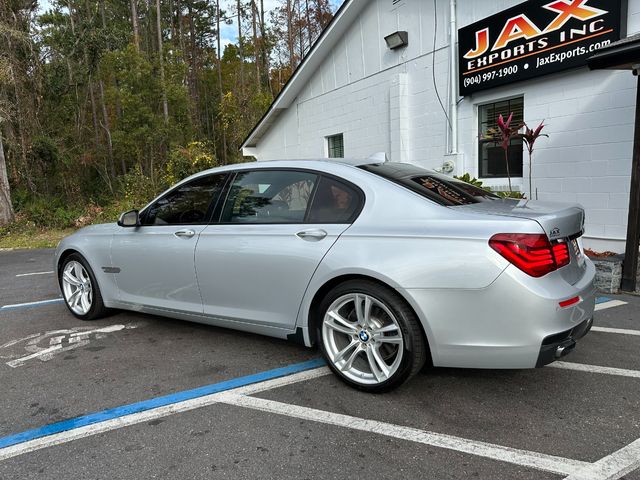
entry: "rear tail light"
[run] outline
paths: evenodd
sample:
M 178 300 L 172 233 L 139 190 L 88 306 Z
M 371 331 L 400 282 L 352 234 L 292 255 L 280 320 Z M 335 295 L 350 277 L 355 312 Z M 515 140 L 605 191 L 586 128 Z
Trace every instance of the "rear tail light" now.
M 559 243 L 552 246 L 553 254 L 558 268 L 568 265 L 570 263 L 570 259 L 568 245 L 567 243 Z
M 529 275 L 538 278 L 569 264 L 570 260 L 569 251 L 566 243 L 558 243 L 552 246 L 545 234 L 496 234 L 489 241 L 489 245 L 511 263 Z

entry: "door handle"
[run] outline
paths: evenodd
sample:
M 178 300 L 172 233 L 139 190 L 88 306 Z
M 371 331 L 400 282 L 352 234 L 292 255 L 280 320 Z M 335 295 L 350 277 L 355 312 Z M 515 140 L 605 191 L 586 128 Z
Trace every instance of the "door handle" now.
M 309 229 L 311 230 L 306 230 L 298 232 L 296 236 L 304 240 L 311 241 L 319 241 L 323 239 L 328 235 L 327 232 L 321 229 Z
M 194 235 L 195 237 L 195 231 L 191 230 L 181 230 L 176 232 L 175 231 L 174 235 L 179 238 L 192 238 Z

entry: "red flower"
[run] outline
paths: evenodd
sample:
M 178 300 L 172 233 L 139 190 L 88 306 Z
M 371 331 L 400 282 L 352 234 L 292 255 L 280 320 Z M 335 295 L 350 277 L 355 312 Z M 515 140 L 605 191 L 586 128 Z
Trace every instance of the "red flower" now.
M 549 137 L 545 134 L 540 134 L 544 126 L 543 120 L 535 130 L 530 129 L 526 123 L 523 124 L 525 131 L 521 136 L 523 140 L 527 146 L 529 154 L 532 154 L 535 142 L 540 136 L 544 136 Z
M 515 128 L 511 128 L 511 123 L 513 119 L 513 111 L 506 121 L 506 123 L 501 113 L 499 116 L 497 122 L 499 128 L 502 136 L 502 147 L 505 151 L 508 150 L 509 144 L 511 139 L 518 131 L 522 127 Z

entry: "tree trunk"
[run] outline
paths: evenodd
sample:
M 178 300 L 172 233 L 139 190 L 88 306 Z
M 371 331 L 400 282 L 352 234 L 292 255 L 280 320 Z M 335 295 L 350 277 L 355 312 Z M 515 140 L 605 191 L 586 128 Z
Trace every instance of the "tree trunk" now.
M 170 18 L 171 42 L 172 41 L 173 42 L 175 38 L 176 34 L 176 31 L 174 19 L 174 13 L 175 9 L 173 0 L 169 0 Z
M 254 49 L 254 57 L 256 72 L 256 78 L 255 83 L 259 90 L 260 87 L 261 77 L 260 70 L 261 72 L 260 63 L 261 56 L 260 53 L 260 48 L 258 40 L 257 27 L 257 7 L 254 0 L 251 1 L 252 23 L 252 29 Z
M 14 214 L 11 199 L 10 188 L 8 180 L 2 133 L 1 127 L 0 130 L 0 226 L 6 225 L 12 221 L 14 217 Z
M 199 71 L 195 26 L 192 2 L 191 0 L 187 2 L 189 17 L 189 27 L 190 53 L 189 58 L 190 62 L 189 75 L 189 88 L 193 106 L 192 118 L 197 128 L 199 128 L 200 122 L 200 108 L 198 84 L 198 69 Z
M 28 187 L 32 193 L 35 193 L 36 187 L 31 174 L 27 158 L 27 148 L 26 129 L 25 124 L 26 118 L 23 114 L 22 105 L 22 90 L 18 83 L 13 66 L 9 65 L 10 80 L 14 87 L 15 98 L 16 116 L 20 141 L 20 156 L 23 167 L 23 175 Z M 11 49 L 11 42 L 9 42 L 9 49 Z
M 311 21 L 310 14 L 309 1 L 305 0 L 305 14 L 306 18 L 307 40 L 308 40 L 307 51 L 311 49 L 313 42 L 315 34 L 315 30 L 314 26 Z
M 111 177 L 115 178 L 116 174 L 115 169 L 115 165 L 113 153 L 113 146 L 112 142 L 111 129 L 109 117 L 106 105 L 104 98 L 104 85 L 102 80 L 100 80 L 99 85 L 101 106 L 102 111 L 103 121 L 101 125 L 105 132 L 107 143 L 107 149 L 109 162 L 109 166 Z
M 242 26 L 242 11 L 241 0 L 237 0 L 237 11 L 238 33 L 238 50 L 240 61 L 240 75 L 241 91 L 243 90 L 245 82 L 244 81 L 244 54 L 243 49 Z
M 287 44 L 289 52 L 289 58 L 290 60 L 289 65 L 292 72 L 296 66 L 295 64 L 294 45 L 292 19 L 293 12 L 292 5 L 292 0 L 287 0 L 287 13 L 286 11 L 287 19 Z
M 160 0 L 156 0 L 156 17 L 157 25 L 158 47 L 160 71 L 162 96 L 163 112 L 164 125 L 168 125 L 169 118 L 168 103 L 166 91 L 164 66 L 161 21 L 161 17 Z
M 304 31 L 302 21 L 301 0 L 297 0 L 297 9 L 298 31 L 298 39 L 300 51 L 299 61 L 301 62 L 305 54 L 304 41 Z
M 97 109 L 92 79 L 91 73 L 89 76 L 89 86 L 88 84 L 91 105 L 93 126 L 94 126 L 94 138 L 96 153 L 98 153 L 100 149 L 99 128 L 98 126 Z
M 260 5 L 260 30 L 262 50 L 261 49 L 262 59 L 262 65 L 264 78 L 263 83 L 268 86 L 270 92 L 272 97 L 274 97 L 274 93 L 270 79 L 270 69 L 269 58 L 267 53 L 266 42 L 265 12 L 264 5 L 264 0 L 261 0 Z
M 133 39 L 134 45 L 136 52 L 140 52 L 140 40 L 138 22 L 138 17 L 136 4 L 137 0 L 130 0 L 131 16 L 133 31 Z
M 176 0 L 177 22 L 178 36 L 180 49 L 183 55 L 187 54 L 186 53 L 186 49 L 184 43 L 184 38 L 182 26 L 183 21 L 182 12 L 182 6 L 180 0 Z
M 217 26 L 216 30 L 217 44 L 218 78 L 220 98 L 219 101 L 221 105 L 224 94 L 224 91 L 222 81 L 222 63 L 221 58 L 222 56 L 221 43 L 220 22 L 221 18 L 220 1 L 221 0 L 217 0 L 216 6 L 217 14 L 216 16 Z M 224 127 L 220 128 L 222 135 L 223 147 L 222 151 L 223 157 L 223 161 L 226 166 L 227 162 L 227 152 L 226 131 Z
M 92 74 L 92 66 L 90 65 L 88 51 L 86 43 L 83 43 L 83 53 L 85 64 L 87 71 L 89 95 L 91 106 L 92 119 L 94 130 L 94 138 L 96 153 L 98 155 L 100 148 L 100 132 L 98 124 L 97 106 L 96 104 Z M 85 13 L 87 21 L 91 18 L 89 1 L 85 0 Z

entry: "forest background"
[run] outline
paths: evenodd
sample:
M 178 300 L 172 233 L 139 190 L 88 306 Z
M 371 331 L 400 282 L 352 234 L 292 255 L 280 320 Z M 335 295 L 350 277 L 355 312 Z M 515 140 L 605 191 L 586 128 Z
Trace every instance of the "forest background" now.
M 90 223 L 114 221 L 120 212 L 141 206 L 171 184 L 191 174 L 210 167 L 244 161 L 239 148 L 248 133 L 259 120 L 331 19 L 340 1 L 309 0 L 39 0 L 0 0 L 0 248 L 53 246 L 65 233 Z

